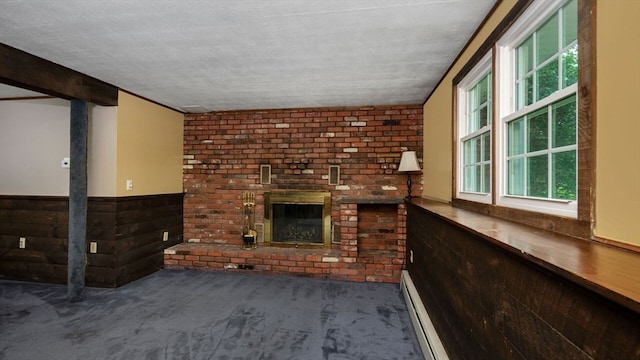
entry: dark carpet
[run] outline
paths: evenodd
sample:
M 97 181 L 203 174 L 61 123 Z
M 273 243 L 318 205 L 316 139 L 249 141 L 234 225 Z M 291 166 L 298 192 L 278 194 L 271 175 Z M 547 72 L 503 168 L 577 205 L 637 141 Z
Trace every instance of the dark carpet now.
M 68 303 L 66 286 L 0 280 L 0 360 L 25 359 L 165 359 L 274 360 L 301 359 L 337 360 L 354 359 L 363 360 L 422 359 L 420 349 L 398 286 L 393 284 L 359 283 L 301 278 L 218 272 L 163 270 L 117 289 L 85 288 L 85 299 L 78 303 Z

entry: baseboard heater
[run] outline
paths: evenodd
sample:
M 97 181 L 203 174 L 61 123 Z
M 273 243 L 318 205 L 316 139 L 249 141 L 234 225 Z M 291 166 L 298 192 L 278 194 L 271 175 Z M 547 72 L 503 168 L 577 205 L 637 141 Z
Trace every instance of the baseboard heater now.
M 401 289 L 407 305 L 412 323 L 416 332 L 421 349 L 426 360 L 432 359 L 435 360 L 449 360 L 448 356 L 440 339 L 435 330 L 427 312 L 421 300 L 408 271 L 403 270 L 401 280 Z

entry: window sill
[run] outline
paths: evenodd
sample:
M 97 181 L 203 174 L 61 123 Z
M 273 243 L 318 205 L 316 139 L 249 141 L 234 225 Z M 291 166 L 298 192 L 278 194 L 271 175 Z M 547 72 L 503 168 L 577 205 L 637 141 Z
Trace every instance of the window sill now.
M 481 237 L 490 243 L 524 260 L 535 264 L 582 287 L 595 292 L 640 314 L 640 253 L 611 246 L 601 243 L 577 238 L 487 215 L 454 207 L 449 204 L 414 197 L 410 203 L 437 215 L 445 220 Z

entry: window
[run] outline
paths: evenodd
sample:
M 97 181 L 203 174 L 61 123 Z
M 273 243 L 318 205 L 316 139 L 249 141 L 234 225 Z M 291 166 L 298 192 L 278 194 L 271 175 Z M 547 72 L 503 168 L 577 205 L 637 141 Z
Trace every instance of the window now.
M 461 82 L 458 88 L 460 105 L 458 133 L 459 137 L 458 147 L 459 151 L 459 172 L 458 197 L 487 203 L 491 202 L 491 138 L 492 112 L 491 108 L 492 100 L 492 81 L 490 63 L 490 58 L 487 54 L 481 63 Z
M 533 1 L 523 14 L 495 45 L 495 61 L 492 67 L 488 60 L 480 61 L 458 85 L 458 198 L 483 202 L 494 202 L 498 205 L 577 218 L 577 147 L 577 85 L 578 77 L 577 0 Z M 491 91 L 492 73 L 495 77 L 494 100 L 495 111 L 492 111 Z M 491 200 L 491 173 L 495 173 L 495 197 Z M 492 162 L 491 151 L 492 147 L 495 151 Z

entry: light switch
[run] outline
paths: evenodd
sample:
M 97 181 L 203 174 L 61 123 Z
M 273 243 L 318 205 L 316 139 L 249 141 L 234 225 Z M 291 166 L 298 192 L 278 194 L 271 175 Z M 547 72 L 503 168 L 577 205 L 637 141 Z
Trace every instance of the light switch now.
M 126 190 L 129 191 L 133 190 L 133 180 L 129 179 L 127 179 L 126 182 Z

